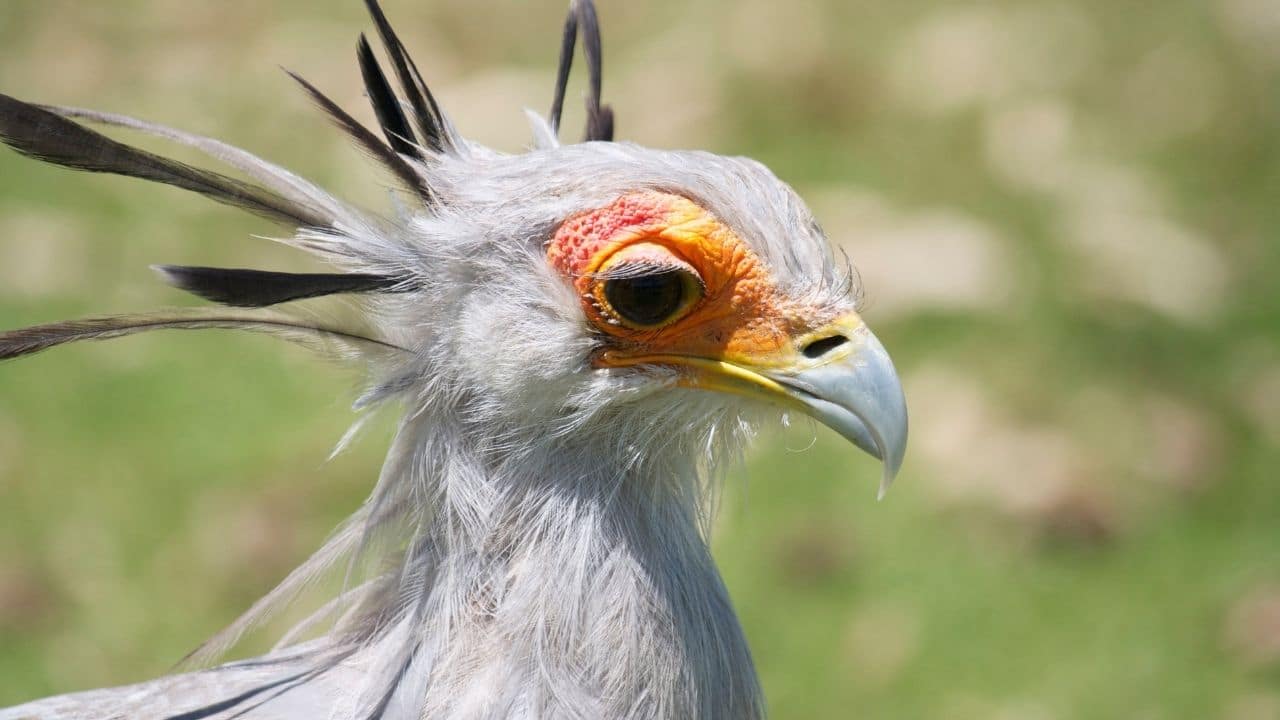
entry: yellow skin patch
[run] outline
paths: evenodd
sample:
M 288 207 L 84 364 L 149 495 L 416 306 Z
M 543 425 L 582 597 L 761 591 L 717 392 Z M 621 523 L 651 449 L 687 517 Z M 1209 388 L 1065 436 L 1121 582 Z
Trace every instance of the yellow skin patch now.
M 653 191 L 626 194 L 608 206 L 574 216 L 560 226 L 547 249 L 548 262 L 574 283 L 588 319 L 596 328 L 616 341 L 596 361 L 603 366 L 629 365 L 667 357 L 699 358 L 761 368 L 792 367 L 803 360 L 799 351 L 812 331 L 829 325 L 838 315 L 829 308 L 802 306 L 780 291 L 761 259 L 734 232 L 706 210 L 685 197 Z M 654 328 L 633 328 L 612 311 L 605 296 L 603 271 L 633 262 L 690 271 L 702 281 L 703 295 Z

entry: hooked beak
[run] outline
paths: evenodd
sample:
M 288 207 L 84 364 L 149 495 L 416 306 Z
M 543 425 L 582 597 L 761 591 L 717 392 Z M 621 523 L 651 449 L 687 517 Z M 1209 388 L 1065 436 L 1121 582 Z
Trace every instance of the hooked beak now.
M 908 434 L 908 417 L 904 394 L 891 359 L 881 343 L 859 319 L 853 328 L 844 328 L 847 342 L 818 359 L 819 363 L 808 367 L 784 368 L 762 373 L 781 384 L 788 399 L 799 403 L 808 414 L 834 430 L 883 463 L 883 472 L 879 495 L 883 496 L 900 469 L 905 453 Z
M 908 434 L 907 408 L 901 385 L 887 351 L 856 314 L 850 314 L 796 341 L 787 351 L 755 362 L 748 356 L 713 359 L 670 354 L 626 356 L 605 353 L 600 364 L 611 367 L 645 364 L 679 365 L 690 371 L 680 384 L 687 387 L 744 395 L 802 411 L 825 424 L 883 463 L 883 473 L 879 494 L 882 498 L 902 465 Z

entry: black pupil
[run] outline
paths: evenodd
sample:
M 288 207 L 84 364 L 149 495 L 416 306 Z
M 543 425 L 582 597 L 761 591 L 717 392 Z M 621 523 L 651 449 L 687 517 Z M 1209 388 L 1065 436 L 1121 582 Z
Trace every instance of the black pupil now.
M 605 297 L 616 313 L 629 322 L 644 326 L 657 324 L 667 319 L 679 309 L 684 299 L 685 284 L 677 269 L 632 277 L 610 279 L 605 284 Z

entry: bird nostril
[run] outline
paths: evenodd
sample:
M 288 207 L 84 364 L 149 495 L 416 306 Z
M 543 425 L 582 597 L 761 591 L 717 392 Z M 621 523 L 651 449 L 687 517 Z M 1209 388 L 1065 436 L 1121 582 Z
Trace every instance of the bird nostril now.
M 847 343 L 848 339 L 841 335 L 835 335 L 815 340 L 804 347 L 802 351 L 805 356 L 812 359 L 818 358 Z

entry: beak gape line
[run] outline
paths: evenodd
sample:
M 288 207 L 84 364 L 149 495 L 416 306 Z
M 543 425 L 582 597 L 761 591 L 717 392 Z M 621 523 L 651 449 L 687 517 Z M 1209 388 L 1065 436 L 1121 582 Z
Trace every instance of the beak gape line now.
M 669 355 L 623 356 L 604 352 L 598 363 L 608 368 L 641 365 L 667 365 L 685 368 L 688 375 L 680 384 L 693 389 L 729 393 L 765 401 L 812 416 L 884 464 L 878 497 L 882 498 L 901 468 L 908 438 L 908 418 L 904 394 L 896 371 L 887 351 L 856 314 L 850 314 L 819 333 L 846 339 L 816 357 L 807 357 L 803 352 L 794 354 L 791 361 L 755 367 L 744 361 Z

